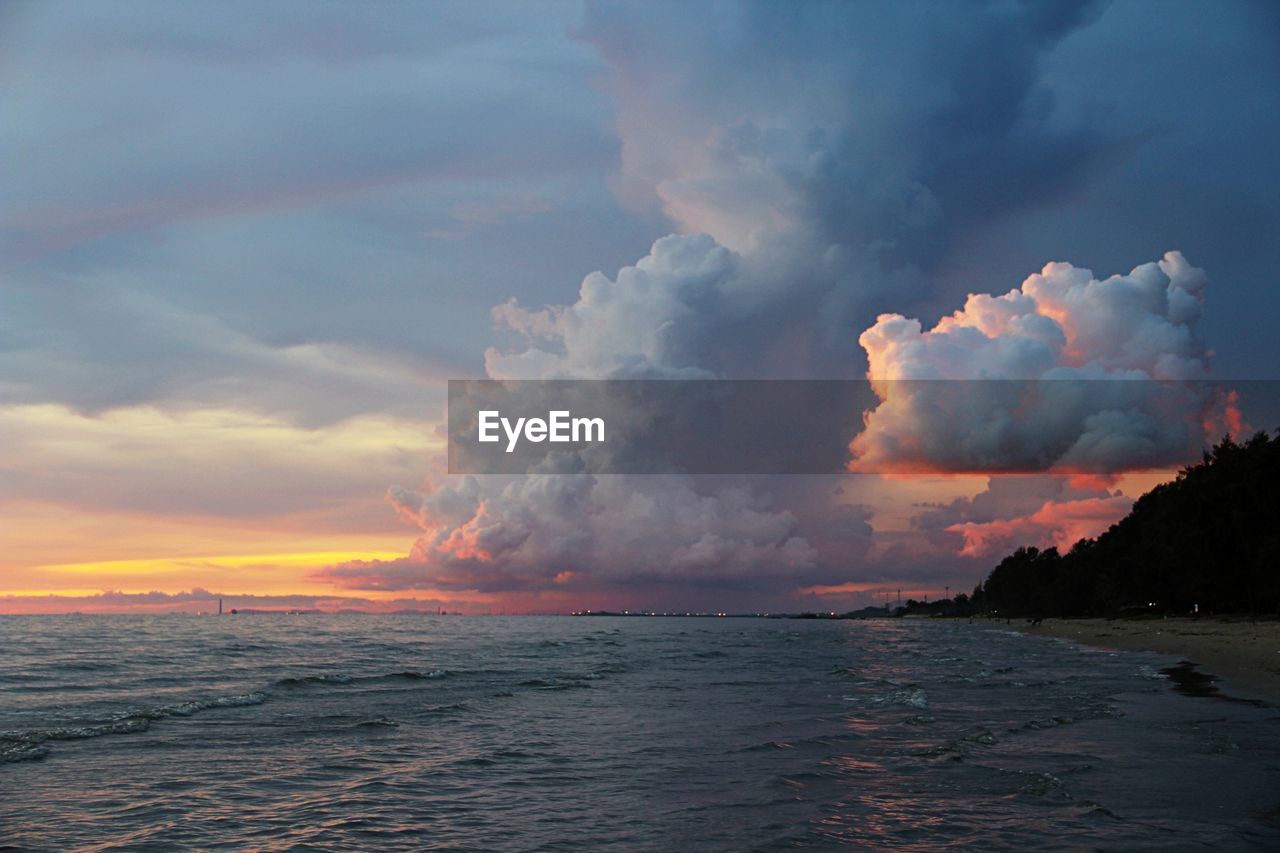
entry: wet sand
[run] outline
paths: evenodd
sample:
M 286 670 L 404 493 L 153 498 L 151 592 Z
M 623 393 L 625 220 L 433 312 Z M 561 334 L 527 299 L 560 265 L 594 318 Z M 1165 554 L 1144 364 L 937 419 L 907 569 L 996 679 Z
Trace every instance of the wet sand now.
M 1194 619 L 1181 617 L 1160 619 L 1048 619 L 1039 625 L 1015 622 L 1014 626 L 1024 631 L 1066 638 L 1094 646 L 1119 650 L 1151 651 L 1178 656 L 1197 665 L 1200 671 L 1218 677 L 1217 685 L 1225 694 L 1257 698 L 1280 704 L 1280 620 L 1219 619 L 1209 618 Z

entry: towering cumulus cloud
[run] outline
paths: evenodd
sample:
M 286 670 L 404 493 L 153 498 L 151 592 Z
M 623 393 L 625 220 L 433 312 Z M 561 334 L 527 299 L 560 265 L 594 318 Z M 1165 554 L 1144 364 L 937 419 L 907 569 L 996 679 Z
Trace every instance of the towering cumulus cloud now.
M 870 380 L 882 403 L 866 415 L 865 430 L 852 441 L 855 470 L 1053 470 L 1105 473 L 1179 463 L 1202 446 L 1204 422 L 1217 398 L 1203 380 L 1208 376 L 1208 353 L 1195 331 L 1206 281 L 1203 271 L 1189 265 L 1179 252 L 1168 252 L 1162 260 L 1137 267 L 1127 275 L 1097 280 L 1089 270 L 1052 262 L 1004 295 L 971 294 L 963 307 L 926 332 L 918 320 L 883 314 L 859 339 L 868 356 Z
M 584 471 L 577 453 L 559 453 L 517 478 L 434 475 L 423 493 L 394 487 L 389 495 L 397 510 L 424 530 L 408 558 L 391 562 L 360 562 L 329 568 L 325 576 L 354 588 L 404 589 L 424 586 L 491 591 L 584 591 L 643 583 L 743 585 L 802 582 L 810 576 L 819 559 L 790 509 L 776 507 L 768 494 L 744 484 L 701 491 L 687 477 L 597 477 Z M 704 235 L 667 237 L 655 243 L 649 255 L 611 280 L 598 272 L 585 278 L 577 303 L 530 312 L 511 301 L 494 309 L 495 318 L 526 337 L 525 349 L 507 354 L 491 348 L 486 357 L 487 373 L 494 378 L 530 379 L 705 378 L 715 374 L 699 366 L 701 340 L 735 272 L 734 255 Z M 870 532 L 863 517 L 856 517 L 853 528 Z
M 1058 82 L 1041 73 L 1046 59 L 1064 38 L 1093 22 L 1102 6 L 1088 3 L 992 4 L 987 5 L 746 2 L 733 4 L 664 4 L 660 15 L 646 5 L 591 4 L 581 33 L 610 63 L 603 85 L 616 104 L 623 167 L 615 182 L 626 202 L 660 209 L 683 234 L 707 234 L 741 256 L 731 300 L 705 307 L 724 313 L 724 323 L 704 312 L 706 367 L 737 376 L 855 376 L 859 354 L 850 350 L 849 333 L 883 310 L 905 310 L 938 287 L 948 288 L 944 257 L 959 236 L 1018 210 L 1053 204 L 1082 177 L 1102 167 L 1131 141 L 1078 112 L 1061 109 Z
M 528 311 L 513 299 L 493 309 L 495 319 L 525 336 L 528 345 L 523 351 L 505 354 L 491 347 L 486 353 L 487 375 L 499 379 L 600 378 L 710 378 L 714 374 L 701 367 L 707 334 L 724 306 L 732 300 L 736 264 L 733 254 L 706 235 L 672 236 L 656 241 L 647 257 L 621 270 L 613 281 L 599 271 L 586 277 L 581 286 L 577 303 Z
M 1089 270 L 1052 262 L 1004 295 L 970 294 L 963 307 L 925 332 L 919 320 L 884 314 L 859 337 L 867 355 L 872 386 L 882 402 L 865 416 L 864 430 L 852 440 L 853 470 L 1006 473 L 1051 472 L 1040 476 L 992 476 L 984 493 L 916 516 L 919 528 L 953 535 L 958 555 L 989 559 L 1020 545 L 1070 547 L 1076 540 L 1100 533 L 1130 509 L 1131 498 L 1109 487 L 1119 474 L 1136 469 L 1176 466 L 1195 457 L 1231 402 L 1208 383 L 1209 353 L 1196 331 L 1207 279 L 1176 250 L 1127 274 L 1099 280 Z
M 899 314 L 883 314 L 861 337 L 866 363 L 853 338 L 882 310 L 914 311 L 956 294 L 944 261 L 957 240 L 1013 213 L 1056 204 L 1080 178 L 1105 168 L 1133 144 L 1079 110 L 1060 110 L 1058 82 L 1042 73 L 1047 55 L 1097 17 L 1091 4 L 1045 3 L 956 8 L 930 4 L 673 4 L 654 15 L 652 6 L 591 5 L 580 34 L 608 63 L 602 86 L 615 104 L 622 159 L 613 186 L 625 204 L 665 216 L 676 232 L 655 242 L 647 255 L 612 276 L 592 272 L 567 304 L 528 308 L 513 299 L 493 309 L 505 339 L 485 353 L 486 374 L 493 378 L 799 378 L 872 376 L 875 380 L 1011 378 L 1172 379 L 1204 375 L 1206 353 L 1193 328 L 1205 279 L 1176 253 L 1105 282 L 1067 264 L 1052 264 L 1004 297 L 977 296 L 929 332 Z M 390 500 L 422 533 L 410 554 L 401 560 L 333 565 L 323 576 L 349 588 L 419 588 L 586 592 L 652 583 L 775 592 L 842 583 L 881 572 L 870 564 L 897 553 L 874 543 L 870 512 L 849 489 L 826 480 L 706 482 L 684 477 L 595 477 L 572 455 L 561 455 L 523 477 L 452 477 L 435 470 L 422 490 L 394 488 Z M 937 396 L 905 395 L 878 381 L 881 404 L 843 438 L 866 464 L 949 470 L 1090 467 L 1099 462 L 1151 463 L 1194 437 L 1162 419 L 1158 404 L 1123 386 L 1112 400 L 1089 399 L 1039 423 L 1008 399 L 951 409 Z M 969 546 L 959 525 L 1009 521 L 1012 516 L 977 518 L 956 509 L 935 531 L 955 550 Z

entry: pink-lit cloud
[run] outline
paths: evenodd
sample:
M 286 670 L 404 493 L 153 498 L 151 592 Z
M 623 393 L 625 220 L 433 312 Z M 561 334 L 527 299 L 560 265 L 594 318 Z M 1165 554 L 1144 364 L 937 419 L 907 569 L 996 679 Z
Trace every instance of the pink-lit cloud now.
M 1049 501 L 1029 515 L 980 523 L 968 522 L 953 525 L 945 529 L 963 536 L 963 546 L 959 552 L 962 556 L 976 558 L 998 558 L 1021 546 L 1056 547 L 1064 552 L 1080 539 L 1094 537 L 1122 518 L 1131 508 L 1133 499 L 1118 494 L 1112 496 L 1055 502 Z
M 1103 474 L 1186 462 L 1203 445 L 1205 423 L 1221 399 L 1203 380 L 1209 375 L 1209 354 L 1195 327 L 1201 312 L 1206 276 L 1173 250 L 1158 261 L 1137 266 L 1130 273 L 1099 280 L 1088 270 L 1053 262 L 1004 295 L 971 294 L 963 307 L 926 331 L 919 321 L 894 314 L 883 315 L 858 338 L 868 355 L 868 373 L 881 404 L 865 415 L 865 429 L 851 442 L 855 470 L 1026 471 L 1049 470 Z

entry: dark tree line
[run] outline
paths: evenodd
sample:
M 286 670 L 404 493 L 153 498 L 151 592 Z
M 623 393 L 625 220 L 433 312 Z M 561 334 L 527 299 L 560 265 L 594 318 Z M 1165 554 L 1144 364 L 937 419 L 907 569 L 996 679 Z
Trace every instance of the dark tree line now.
M 1280 613 L 1280 437 L 1260 432 L 1241 444 L 1228 436 L 1204 455 L 1203 461 L 1180 471 L 1176 478 L 1141 496 L 1126 517 L 1095 539 L 1081 539 L 1064 556 L 1055 549 L 1021 548 L 1002 560 L 975 589 L 972 602 L 976 610 L 1014 617 L 1111 615 L 1129 612 L 1190 613 L 1197 605 L 1201 613 Z

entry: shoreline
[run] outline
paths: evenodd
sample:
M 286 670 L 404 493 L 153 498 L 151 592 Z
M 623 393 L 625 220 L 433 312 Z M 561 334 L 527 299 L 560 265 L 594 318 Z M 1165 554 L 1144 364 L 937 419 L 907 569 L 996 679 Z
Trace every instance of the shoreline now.
M 1227 697 L 1254 698 L 1280 705 L 1280 620 L 1213 617 L 1170 617 L 1138 619 L 1046 619 L 1039 625 L 1014 622 L 1011 626 L 1024 633 L 1057 637 L 1100 648 L 1124 651 L 1146 651 L 1178 656 L 1194 664 L 1206 675 L 1214 679 Z

